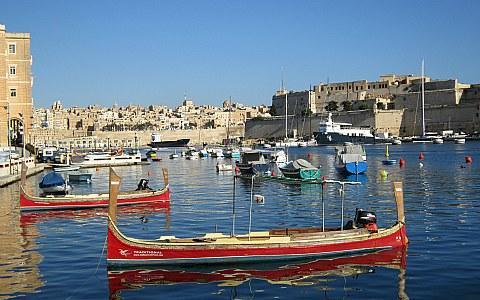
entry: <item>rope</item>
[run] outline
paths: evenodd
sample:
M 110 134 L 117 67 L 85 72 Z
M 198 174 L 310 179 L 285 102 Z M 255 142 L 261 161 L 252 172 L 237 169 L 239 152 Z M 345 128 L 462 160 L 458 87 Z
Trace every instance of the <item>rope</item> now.
M 106 247 L 108 234 L 107 236 L 106 234 L 105 238 L 101 254 L 99 258 L 98 259 L 97 265 L 94 273 L 90 275 L 87 279 L 85 279 L 83 283 L 78 286 L 77 287 L 72 293 L 71 295 L 66 298 L 66 300 L 68 300 L 72 298 L 76 293 L 79 289 L 85 287 L 87 282 L 94 276 L 96 276 L 97 273 L 100 265 L 101 259 L 103 258 L 105 249 Z

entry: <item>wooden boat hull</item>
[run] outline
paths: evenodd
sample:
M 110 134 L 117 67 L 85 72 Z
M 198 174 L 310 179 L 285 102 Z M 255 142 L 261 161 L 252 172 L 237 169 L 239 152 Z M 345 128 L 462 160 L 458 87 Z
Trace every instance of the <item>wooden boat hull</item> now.
M 20 193 L 20 211 L 35 210 L 68 209 L 77 209 L 103 207 L 108 207 L 109 193 L 101 194 L 79 195 L 70 195 L 59 197 L 42 197 L 32 196 L 26 193 L 21 186 Z M 167 184 L 167 186 L 161 190 L 155 191 L 145 191 L 120 193 L 118 196 L 118 205 L 128 205 L 143 204 L 155 202 L 169 202 L 170 198 L 170 192 Z
M 381 230 L 377 233 L 371 233 L 364 229 L 337 231 L 333 234 L 318 232 L 295 236 L 290 234 L 282 235 L 268 235 L 268 233 L 253 233 L 250 241 L 246 235 L 233 237 L 223 236 L 216 238 L 202 237 L 180 242 L 176 239 L 171 239 L 176 241 L 171 243 L 167 240 L 145 241 L 128 238 L 121 233 L 113 222 L 109 218 L 107 260 L 110 265 L 135 265 L 158 264 L 183 265 L 213 263 L 229 263 L 284 260 L 314 257 L 318 258 L 351 255 L 403 246 L 408 243 L 405 227 L 402 223 L 398 223 L 390 228 Z

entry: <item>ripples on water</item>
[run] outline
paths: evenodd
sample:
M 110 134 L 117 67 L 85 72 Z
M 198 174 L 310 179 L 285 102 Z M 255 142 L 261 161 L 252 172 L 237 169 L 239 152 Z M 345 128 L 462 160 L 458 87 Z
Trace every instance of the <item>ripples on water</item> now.
M 209 298 L 261 298 L 384 299 L 407 298 L 416 299 L 449 298 L 475 299 L 479 293 L 480 247 L 478 230 L 480 215 L 478 197 L 480 189 L 478 155 L 479 143 L 473 142 L 464 145 L 403 145 L 390 147 L 391 157 L 406 159 L 406 168 L 381 165 L 384 149 L 381 145 L 367 146 L 369 169 L 366 175 L 359 178 L 363 185 L 346 187 L 345 219 L 352 218 L 356 207 L 376 211 L 381 226 L 389 226 L 397 219 L 392 194 L 392 181 L 399 180 L 404 181 L 407 228 L 410 241 L 406 271 L 399 271 L 400 259 L 391 260 L 388 267 L 357 265 L 358 261 L 331 263 L 304 266 L 309 272 L 303 270 L 294 276 L 273 277 L 282 269 L 275 266 L 261 265 L 276 272 L 267 276 L 264 272 L 247 275 L 228 275 L 231 280 L 217 280 L 224 275 L 212 271 L 186 270 L 179 273 L 163 273 L 158 270 L 145 270 L 135 278 L 140 281 L 120 288 L 118 295 L 123 299 L 158 299 L 159 295 L 168 298 L 200 299 Z M 0 189 L 0 259 L 0 299 L 24 295 L 28 298 L 49 299 L 100 299 L 109 297 L 109 290 L 105 258 L 101 256 L 106 234 L 105 212 L 101 210 L 67 212 L 18 214 L 18 184 Z M 192 161 L 167 159 L 169 152 L 161 152 L 162 162 L 147 166 L 119 167 L 115 169 L 123 178 L 122 189 L 134 189 L 141 178 L 150 174 L 152 188 L 162 186 L 161 167 L 169 168 L 172 197 L 170 209 L 123 209 L 118 222 L 127 235 L 142 238 L 157 238 L 162 235 L 193 236 L 216 230 L 231 233 L 232 192 L 233 182 L 232 173 L 215 173 L 215 159 Z M 321 226 L 321 188 L 315 184 L 289 185 L 272 181 L 264 182 L 257 180 L 253 193 L 265 195 L 265 204 L 254 204 L 253 224 L 254 230 L 266 230 L 274 227 Z M 329 178 L 341 179 L 333 167 L 333 147 L 290 149 L 290 158 L 305 158 L 309 152 L 314 165 L 322 165 L 322 173 Z M 250 202 L 250 180 L 236 179 L 236 234 L 248 231 L 248 210 Z M 330 186 L 325 192 L 327 225 L 340 226 L 340 198 L 337 187 Z M 76 193 L 108 191 L 107 169 L 91 170 L 94 174 L 92 185 L 78 185 L 73 188 Z M 40 176 L 28 179 L 31 191 L 36 193 Z M 425 152 L 424 167 L 418 165 L 419 151 Z M 473 155 L 473 165 L 464 165 L 465 155 Z M 380 170 L 387 170 L 389 176 L 383 181 L 379 175 Z M 229 266 L 250 270 L 258 266 Z M 111 291 L 115 290 L 114 277 L 110 276 Z M 141 223 L 141 216 L 147 217 L 148 223 Z

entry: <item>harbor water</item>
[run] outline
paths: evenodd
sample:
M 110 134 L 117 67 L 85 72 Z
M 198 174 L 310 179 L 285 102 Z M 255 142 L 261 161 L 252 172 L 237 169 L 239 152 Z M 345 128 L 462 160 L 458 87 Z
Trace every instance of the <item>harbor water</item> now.
M 394 181 L 403 181 L 407 232 L 410 243 L 404 251 L 348 258 L 296 261 L 271 264 L 267 263 L 212 266 L 121 269 L 108 269 L 105 258 L 106 218 L 104 209 L 87 210 L 19 213 L 19 184 L 13 184 L 0 190 L 0 298 L 58 299 L 322 299 L 477 299 L 480 295 L 480 199 L 480 143 L 471 141 L 463 145 L 447 143 L 441 145 L 427 144 L 390 145 L 390 159 L 404 159 L 406 163 L 401 169 L 398 164 L 390 166 L 383 165 L 385 145 L 367 145 L 368 173 L 357 177 L 342 177 L 334 167 L 334 147 L 289 148 L 290 159 L 307 158 L 315 166 L 321 166 L 322 174 L 329 179 L 361 181 L 361 185 L 345 186 L 345 222 L 353 218 L 356 207 L 375 211 L 380 227 L 390 226 L 397 220 L 392 185 Z M 160 150 L 162 161 L 140 166 L 115 167 L 122 180 L 121 190 L 135 189 L 140 178 L 149 178 L 151 188 L 163 187 L 162 168 L 168 168 L 172 202 L 169 207 L 121 208 L 118 217 L 119 227 L 127 236 L 152 239 L 167 235 L 182 237 L 202 235 L 207 232 L 231 233 L 233 192 L 235 187 L 235 234 L 248 233 L 251 180 L 233 177 L 233 172 L 216 173 L 216 158 L 193 160 L 167 159 L 172 150 Z M 252 229 L 257 231 L 289 227 L 322 226 L 322 197 L 325 204 L 325 224 L 330 227 L 340 227 L 342 198 L 337 185 L 329 184 L 322 193 L 321 185 L 311 184 L 292 185 L 272 180 L 255 179 L 252 193 L 263 195 L 265 200 L 252 206 Z M 93 175 L 91 184 L 77 184 L 72 188 L 77 194 L 108 191 L 108 168 L 88 169 Z M 27 189 L 32 193 L 39 193 L 40 174 L 27 180 Z M 465 163 L 465 156 L 473 157 L 473 164 Z M 419 161 L 419 152 L 424 152 L 424 161 Z

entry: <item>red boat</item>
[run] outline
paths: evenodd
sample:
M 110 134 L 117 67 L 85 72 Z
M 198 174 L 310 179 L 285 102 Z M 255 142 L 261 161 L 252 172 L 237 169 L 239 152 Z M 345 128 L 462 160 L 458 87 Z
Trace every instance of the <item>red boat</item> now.
M 155 264 L 186 265 L 210 263 L 230 263 L 260 261 L 261 262 L 315 257 L 316 258 L 352 255 L 390 249 L 406 245 L 408 241 L 406 234 L 403 200 L 403 190 L 401 181 L 394 183 L 397 208 L 397 222 L 389 228 L 376 228 L 376 217 L 372 218 L 370 214 L 362 215 L 350 229 L 340 228 L 336 229 L 314 228 L 288 228 L 257 232 L 251 232 L 241 235 L 227 235 L 220 233 L 208 233 L 203 236 L 191 238 L 178 238 L 174 236 L 163 236 L 155 240 L 143 240 L 128 237 L 121 232 L 116 224 L 117 193 L 121 178 L 110 168 L 110 199 L 108 219 L 108 232 L 107 261 L 109 265 L 142 265 Z
M 38 210 L 69 209 L 81 209 L 103 207 L 107 207 L 108 205 L 109 193 L 78 195 L 50 196 L 34 196 L 30 195 L 26 192 L 24 187 L 26 179 L 26 167 L 22 169 L 22 178 L 20 188 L 20 211 Z M 167 169 L 163 169 L 163 173 L 165 186 L 159 190 L 143 190 L 123 192 L 118 194 L 118 205 L 137 205 L 158 202 L 162 202 L 169 203 L 170 195 L 168 180 L 168 173 Z
M 172 269 L 166 268 L 159 269 L 155 268 L 108 268 L 108 275 L 110 299 L 121 299 L 120 291 L 124 290 L 137 289 L 148 286 L 190 283 L 216 283 L 222 286 L 237 286 L 251 279 L 257 279 L 266 280 L 271 283 L 298 285 L 321 281 L 323 277 L 342 276 L 356 276 L 360 274 L 371 273 L 372 268 L 379 267 L 397 269 L 403 274 L 406 267 L 406 246 L 367 254 L 329 259 L 312 260 L 285 265 L 281 264 L 265 264 L 242 268 L 235 266 L 223 266 L 219 269 L 205 267 L 191 268 L 176 268 Z M 404 283 L 399 283 L 399 293 L 404 293 Z M 404 277 L 399 279 L 404 281 Z

